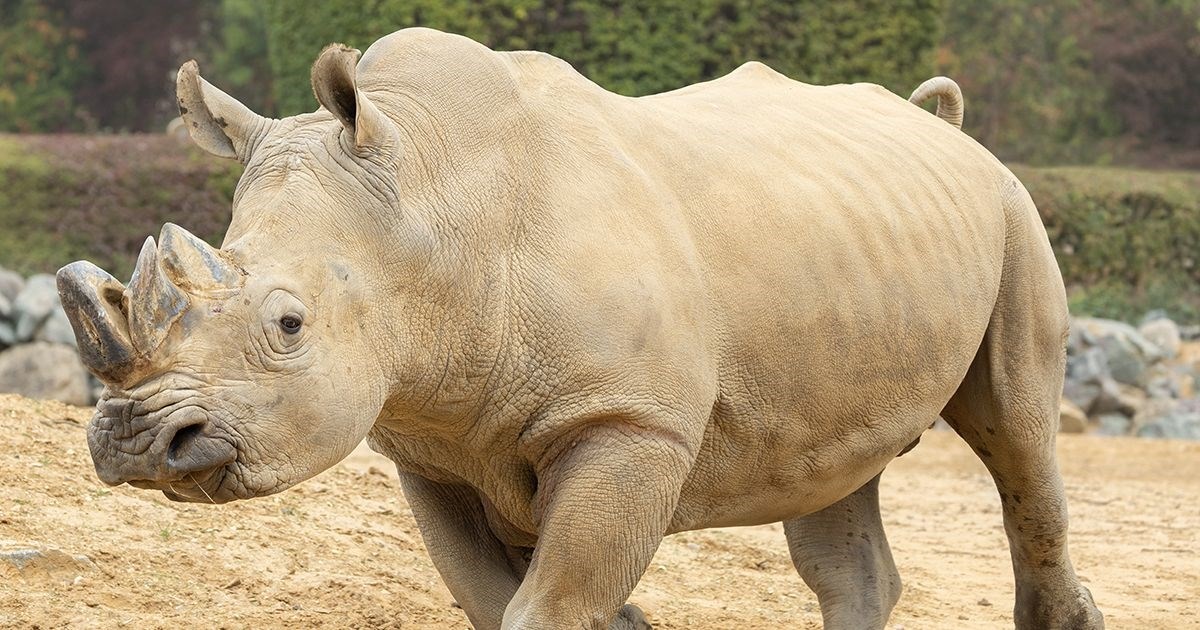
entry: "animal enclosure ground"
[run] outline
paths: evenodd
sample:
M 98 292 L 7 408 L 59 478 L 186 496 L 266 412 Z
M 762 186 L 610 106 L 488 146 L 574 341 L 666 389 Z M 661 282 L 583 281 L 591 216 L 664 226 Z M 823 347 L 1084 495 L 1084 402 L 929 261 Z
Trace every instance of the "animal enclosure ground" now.
M 104 486 L 94 477 L 83 431 L 92 411 L 0 394 L 0 582 L 0 627 L 334 627 L 468 628 L 429 562 L 389 464 L 364 448 L 316 479 L 276 496 L 217 507 L 171 503 L 157 493 Z M 1071 502 L 1073 559 L 1112 628 L 1192 628 L 1200 625 L 1200 444 L 1069 435 L 1060 437 L 1060 457 Z M 996 493 L 984 469 L 955 435 L 930 431 L 916 450 L 895 461 L 884 476 L 881 492 L 885 523 L 906 589 L 889 627 L 914 629 L 1011 627 L 1012 580 Z M 633 598 L 661 629 L 820 628 L 817 602 L 792 570 L 779 525 L 682 533 L 666 540 Z M 42 554 L 13 554 L 31 548 Z

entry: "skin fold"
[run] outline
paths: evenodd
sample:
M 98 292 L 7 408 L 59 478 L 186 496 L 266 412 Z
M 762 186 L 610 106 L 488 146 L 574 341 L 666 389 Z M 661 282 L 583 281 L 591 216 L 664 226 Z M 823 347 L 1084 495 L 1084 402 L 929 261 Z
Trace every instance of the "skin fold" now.
M 641 611 L 625 603 L 665 534 L 693 529 L 783 521 L 799 575 L 817 592 L 827 628 L 882 628 L 901 588 L 878 514 L 877 478 L 940 414 L 971 444 L 997 480 L 1017 581 L 1016 623 L 1019 628 L 1101 628 L 1104 621 L 1069 563 L 1065 501 L 1053 451 L 1068 318 L 1063 285 L 1036 210 L 1021 184 L 992 155 L 949 123 L 874 85 L 809 86 L 753 62 L 710 82 L 638 99 L 610 94 L 549 54 L 493 51 L 464 37 L 408 28 L 381 39 L 362 54 L 337 45 L 326 48 L 312 69 L 318 111 L 281 120 L 263 119 L 201 79 L 193 62 L 181 68 L 178 87 L 183 120 L 202 149 L 246 163 L 224 244 L 213 249 L 171 224 L 147 246 L 129 288 L 84 262 L 63 268 L 58 281 L 86 362 L 109 386 L 88 434 L 97 471 L 105 481 L 161 489 L 173 499 L 222 502 L 278 492 L 335 464 L 362 439 L 394 461 L 432 560 L 475 628 L 646 628 Z M 929 93 L 949 98 L 958 88 L 940 81 Z M 961 94 L 948 110 L 962 120 Z

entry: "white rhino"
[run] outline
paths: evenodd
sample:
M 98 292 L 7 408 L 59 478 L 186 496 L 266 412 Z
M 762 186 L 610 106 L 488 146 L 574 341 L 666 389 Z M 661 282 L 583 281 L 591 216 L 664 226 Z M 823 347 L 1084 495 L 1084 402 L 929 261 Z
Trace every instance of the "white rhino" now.
M 1068 319 L 1063 285 L 1034 204 L 1011 172 L 957 128 L 962 102 L 951 81 L 935 79 L 916 96 L 940 95 L 943 120 L 875 85 L 806 86 L 753 61 L 720 79 L 653 96 L 629 98 L 602 90 L 552 55 L 494 51 L 463 37 L 408 28 L 377 41 L 364 55 L 336 44 L 325 49 L 311 70 L 318 111 L 280 120 L 262 118 L 200 78 L 192 61 L 178 73 L 178 102 L 192 137 L 204 150 L 245 163 L 225 243 L 216 250 L 173 224 L 145 244 L 128 288 L 85 261 L 61 269 L 58 282 L 87 364 L 108 386 L 88 433 L 96 470 L 105 482 L 157 489 L 176 500 L 221 502 L 276 493 L 336 463 L 363 438 L 394 462 L 433 561 L 475 628 L 646 628 L 641 612 L 625 602 L 665 534 L 701 528 L 783 522 L 796 569 L 818 595 L 827 628 L 882 628 L 901 590 L 877 510 L 878 475 L 941 414 L 981 456 L 999 488 L 1016 578 L 1015 620 L 1018 628 L 1100 628 L 1104 622 L 1067 557 L 1067 507 L 1053 452 Z

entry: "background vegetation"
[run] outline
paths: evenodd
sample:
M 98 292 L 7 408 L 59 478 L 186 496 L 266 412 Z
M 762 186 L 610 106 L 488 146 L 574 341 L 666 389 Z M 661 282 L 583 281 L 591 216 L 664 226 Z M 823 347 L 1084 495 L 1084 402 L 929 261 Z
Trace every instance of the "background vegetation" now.
M 1199 321 L 1200 175 L 1181 170 L 1200 166 L 1200 0 L 990 0 L 986 2 L 847 0 L 301 0 L 0 0 L 0 132 L 159 132 L 174 115 L 173 72 L 188 58 L 197 57 L 207 77 L 261 113 L 278 117 L 316 108 L 307 79 L 310 64 L 324 44 L 337 40 L 364 49 L 380 35 L 405 26 L 422 25 L 459 32 L 498 49 L 541 49 L 562 57 L 602 86 L 630 96 L 658 92 L 721 75 L 748 59 L 758 59 L 795 78 L 814 83 L 873 81 L 905 95 L 925 77 L 946 73 L 961 83 L 968 102 L 964 130 L 1012 165 L 1024 182 L 1038 203 L 1078 311 L 1133 319 L 1150 307 L 1164 307 L 1183 320 Z M 228 219 L 228 197 L 238 174 L 236 165 L 216 161 L 159 136 L 0 137 L 0 263 L 26 272 L 51 270 L 67 260 L 85 256 L 125 274 L 143 236 L 172 219 L 216 241 Z

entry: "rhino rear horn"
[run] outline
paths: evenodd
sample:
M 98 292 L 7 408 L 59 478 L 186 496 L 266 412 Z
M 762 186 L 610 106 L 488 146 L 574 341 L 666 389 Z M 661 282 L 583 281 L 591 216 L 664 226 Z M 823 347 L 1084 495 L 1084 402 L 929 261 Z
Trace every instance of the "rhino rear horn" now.
M 109 383 L 121 382 L 134 367 L 136 358 L 127 323 L 128 305 L 124 286 L 109 274 L 87 261 L 78 261 L 61 268 L 56 275 L 57 287 L 62 305 L 75 334 L 80 358 L 86 367 L 102 380 Z
M 313 91 L 319 103 L 339 120 L 352 141 L 351 147 L 359 156 L 391 150 L 397 147 L 395 126 L 356 85 L 356 66 L 360 51 L 340 44 L 331 44 L 324 49 L 312 67 L 311 80 Z
M 129 326 L 130 338 L 138 354 L 147 357 L 163 343 L 172 325 L 185 311 L 189 303 L 187 295 L 165 276 L 159 263 L 158 251 L 153 237 L 148 237 L 140 253 L 126 293 L 130 307 Z
M 173 284 L 188 293 L 203 293 L 237 288 L 240 284 L 242 276 L 240 269 L 229 261 L 223 253 L 174 223 L 166 223 L 161 230 L 159 240 L 159 257 L 162 270 Z

